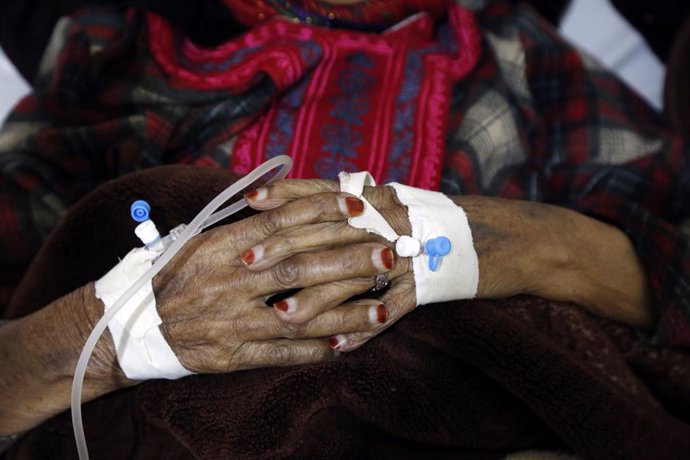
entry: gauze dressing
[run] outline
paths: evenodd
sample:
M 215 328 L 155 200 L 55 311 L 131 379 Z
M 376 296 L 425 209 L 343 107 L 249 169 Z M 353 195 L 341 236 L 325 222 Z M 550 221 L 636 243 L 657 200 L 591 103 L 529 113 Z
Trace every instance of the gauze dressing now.
M 396 244 L 396 254 L 401 257 L 412 257 L 417 305 L 453 300 L 473 298 L 476 294 L 479 280 L 478 260 L 466 214 L 463 209 L 443 194 L 415 188 L 396 183 L 389 184 L 394 190 L 400 202 L 406 206 L 412 230 L 411 236 L 399 236 L 383 217 L 367 200 L 362 197 L 363 187 L 376 185 L 373 179 L 368 172 L 352 173 L 343 173 L 339 175 L 341 191 L 353 194 L 364 201 L 365 207 L 363 215 L 348 219 L 349 224 L 356 228 L 360 228 L 379 235 Z M 440 255 L 434 252 L 438 242 L 442 242 L 446 250 Z
M 108 324 L 116 348 L 119 365 L 127 377 L 133 380 L 162 379 L 175 379 L 194 374 L 182 365 L 161 332 L 159 326 L 162 322 L 156 308 L 156 302 L 150 279 L 144 286 L 131 297 Z M 131 251 L 112 269 L 95 284 L 96 297 L 102 300 L 105 306 L 105 311 L 109 310 L 128 288 L 148 270 L 161 252 L 142 248 L 136 248 Z

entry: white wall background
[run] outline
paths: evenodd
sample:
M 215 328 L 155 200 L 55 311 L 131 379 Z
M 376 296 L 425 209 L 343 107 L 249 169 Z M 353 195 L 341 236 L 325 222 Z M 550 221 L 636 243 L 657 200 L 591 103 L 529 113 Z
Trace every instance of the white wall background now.
M 28 84 L 23 80 L 0 47 L 0 124 L 4 120 L 6 116 L 18 100 L 29 92 L 30 88 Z
M 636 90 L 651 105 L 660 110 L 662 106 L 663 88 L 665 67 L 651 51 L 642 37 L 613 7 L 608 0 L 574 0 L 564 15 L 560 28 L 561 33 L 577 46 L 595 57 L 604 65 L 618 74 L 621 79 Z

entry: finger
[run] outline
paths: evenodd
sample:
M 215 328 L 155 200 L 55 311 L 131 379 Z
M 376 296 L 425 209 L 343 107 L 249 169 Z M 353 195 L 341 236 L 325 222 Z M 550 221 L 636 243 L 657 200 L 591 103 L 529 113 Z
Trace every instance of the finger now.
M 239 247 L 249 248 L 277 233 L 288 228 L 325 222 L 342 221 L 350 217 L 361 215 L 365 204 L 359 199 L 351 195 L 343 193 L 321 193 L 297 200 L 275 209 L 255 215 L 226 227 L 224 232 L 231 232 L 235 239 L 240 237 L 243 241 L 232 243 Z M 242 259 L 247 263 L 252 263 L 252 257 L 256 257 L 253 250 L 242 254 Z
M 378 328 L 388 320 L 389 315 L 387 307 L 381 302 L 377 300 L 367 300 L 353 302 L 332 309 L 307 322 L 301 324 L 289 323 L 282 321 L 268 308 L 260 308 L 247 320 L 241 322 L 245 337 L 250 340 L 275 339 L 281 338 L 300 339 L 329 337 L 333 335 L 355 332 L 369 331 Z
M 262 340 L 246 342 L 233 356 L 232 360 L 228 363 L 227 370 L 234 370 L 276 366 L 287 366 L 322 362 L 333 358 L 334 352 L 325 340 L 321 339 L 297 340 L 279 339 L 277 340 Z
M 365 277 L 333 282 L 303 289 L 291 296 L 273 304 L 276 314 L 281 321 L 297 324 L 307 322 L 345 302 L 349 299 L 370 290 L 374 284 L 373 277 Z
M 313 253 L 301 253 L 287 259 L 267 270 L 253 274 L 254 279 L 246 286 L 259 296 L 264 296 L 293 289 L 302 288 L 348 279 L 372 276 L 390 271 L 395 266 L 395 255 L 391 249 L 378 243 L 364 243 L 341 248 Z
M 296 227 L 284 230 L 244 252 L 241 259 L 251 271 L 260 271 L 271 267 L 279 262 L 299 253 L 312 252 L 356 243 L 371 242 L 383 242 L 381 237 L 353 227 L 346 222 L 327 222 L 310 226 L 307 232 L 305 227 Z
M 340 190 L 338 182 L 323 180 L 285 179 L 279 181 L 273 182 L 262 187 L 248 192 L 244 195 L 249 205 L 256 210 L 267 210 L 276 208 L 288 202 L 320 193 L 327 192 L 336 192 Z
M 414 289 L 414 282 L 413 275 L 409 274 L 399 278 L 393 283 L 388 291 L 383 295 L 379 301 L 387 306 L 388 312 L 388 317 L 385 323 L 374 329 L 366 331 L 338 334 L 330 337 L 329 343 L 334 350 L 340 352 L 349 352 L 357 349 L 392 325 L 416 307 L 416 297 Z M 341 308 L 345 308 L 348 304 L 344 304 Z
M 277 181 L 259 189 L 249 192 L 245 196 L 249 205 L 253 208 L 259 210 L 265 210 L 272 209 L 288 202 L 314 194 L 330 191 L 339 191 L 340 188 L 338 182 L 319 180 L 291 180 Z M 363 195 L 373 207 L 377 209 L 386 220 L 399 234 L 410 235 L 411 229 L 405 207 L 400 203 L 393 188 L 388 186 L 377 186 L 375 187 L 364 187 Z

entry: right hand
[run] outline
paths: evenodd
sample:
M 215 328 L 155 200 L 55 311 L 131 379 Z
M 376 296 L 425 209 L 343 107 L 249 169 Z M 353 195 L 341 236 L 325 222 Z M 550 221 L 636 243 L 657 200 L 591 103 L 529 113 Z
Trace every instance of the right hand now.
M 159 314 L 163 321 L 161 330 L 184 367 L 198 373 L 218 373 L 265 366 L 301 364 L 325 360 L 334 354 L 326 338 L 339 334 L 370 331 L 386 322 L 389 314 L 385 306 L 366 303 L 337 307 L 348 298 L 371 288 L 373 276 L 390 271 L 394 260 L 391 250 L 363 232 L 361 239 L 346 247 L 323 247 L 294 255 L 264 271 L 250 271 L 240 258 L 241 254 L 267 237 L 283 230 L 310 232 L 318 239 L 326 240 L 338 225 L 347 225 L 346 219 L 361 212 L 360 201 L 351 195 L 322 193 L 299 199 L 277 209 L 259 214 L 233 224 L 213 229 L 190 240 L 153 281 Z M 307 322 L 296 324 L 282 322 L 264 302 L 274 294 L 301 288 L 303 301 L 335 307 Z

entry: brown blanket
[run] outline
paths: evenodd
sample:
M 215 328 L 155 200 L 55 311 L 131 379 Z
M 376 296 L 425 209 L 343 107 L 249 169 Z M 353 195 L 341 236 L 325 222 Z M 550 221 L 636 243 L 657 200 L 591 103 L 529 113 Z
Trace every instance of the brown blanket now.
M 528 297 L 518 297 L 500 301 L 461 301 L 421 307 L 362 349 L 318 365 L 263 369 L 223 375 L 199 375 L 176 381 L 151 381 L 84 405 L 85 428 L 93 458 L 362 458 L 497 458 L 507 452 L 531 447 L 566 449 L 588 458 L 690 459 L 690 353 L 682 350 L 654 348 L 628 329 L 593 317 L 577 306 Z M 227 172 L 172 165 L 136 173 L 103 186 L 76 205 L 36 259 L 13 299 L 10 315 L 21 316 L 88 281 L 99 277 L 136 243 L 127 209 L 133 198 L 149 199 L 157 224 L 165 230 L 190 219 L 216 193 L 233 179 Z M 10 458 L 75 458 L 75 449 L 67 412 L 35 429 L 11 450 Z

